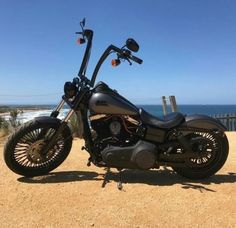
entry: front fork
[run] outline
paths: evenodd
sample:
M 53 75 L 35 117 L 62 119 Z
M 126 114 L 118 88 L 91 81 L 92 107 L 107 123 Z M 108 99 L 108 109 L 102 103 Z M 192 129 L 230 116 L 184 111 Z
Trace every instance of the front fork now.
M 75 112 L 72 108 L 67 114 L 63 120 L 62 119 L 61 124 L 57 130 L 53 135 L 49 142 L 45 147 L 44 150 L 44 154 L 47 154 L 48 150 L 53 146 L 56 140 L 61 133 L 67 125 L 68 122 L 71 117 Z M 55 110 L 53 110 L 50 116 L 55 118 L 59 115 L 60 111 L 63 107 L 66 101 L 62 100 L 61 101 L 58 105 Z M 41 132 L 42 135 L 45 135 L 47 133 L 47 129 L 43 129 Z
M 82 118 L 83 126 L 83 136 L 85 141 L 85 145 L 84 149 L 86 149 L 90 154 L 90 156 L 93 149 L 91 137 L 91 134 L 87 120 L 87 110 L 85 109 L 81 109 Z M 55 142 L 57 138 L 64 129 L 72 115 L 76 112 L 74 109 L 71 109 L 67 114 L 63 120 L 62 119 L 61 124 L 53 136 L 48 144 L 45 149 L 45 153 L 52 147 Z M 55 118 L 59 115 L 60 111 L 63 107 L 65 103 L 65 102 L 63 99 L 58 105 L 55 110 L 54 109 L 50 116 Z
M 55 118 L 59 115 L 60 111 L 63 107 L 65 103 L 66 102 L 62 99 L 60 103 L 58 105 L 55 110 L 53 110 L 50 116 Z M 62 122 L 66 122 L 67 123 L 71 117 L 75 112 L 72 108 L 67 114 L 63 120 L 62 121 Z

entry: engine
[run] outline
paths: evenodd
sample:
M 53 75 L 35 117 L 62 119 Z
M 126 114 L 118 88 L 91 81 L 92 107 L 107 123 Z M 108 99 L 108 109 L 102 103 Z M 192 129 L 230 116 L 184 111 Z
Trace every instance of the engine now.
M 93 138 L 102 162 L 105 163 L 105 166 L 117 168 L 143 169 L 147 169 L 154 168 L 156 164 L 157 147 L 153 144 L 145 141 L 140 140 L 136 135 L 137 130 L 140 122 L 134 120 L 129 117 L 119 116 L 115 116 L 97 115 L 97 117 L 90 117 L 91 122 L 91 126 L 94 131 Z
M 151 143 L 145 141 L 139 140 L 135 145 L 131 146 L 124 147 L 112 146 L 107 147 L 101 152 L 103 161 L 105 162 L 107 166 L 117 168 L 141 169 L 146 170 L 146 169 L 155 168 L 156 166 L 156 155 L 157 149 L 155 145 Z
M 110 115 L 97 115 L 90 117 L 91 125 L 91 126 L 94 131 L 94 139 L 97 144 L 100 144 L 100 147 L 105 147 L 108 145 L 115 145 L 124 146 L 132 142 L 134 142 L 135 138 L 135 133 L 138 127 L 139 122 L 127 116 L 123 116 L 117 115 L 118 116 Z

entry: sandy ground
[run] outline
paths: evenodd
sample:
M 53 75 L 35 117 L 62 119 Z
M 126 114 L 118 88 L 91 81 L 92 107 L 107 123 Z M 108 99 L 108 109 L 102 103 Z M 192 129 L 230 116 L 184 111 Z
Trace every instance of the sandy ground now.
M 203 181 L 192 181 L 182 178 L 174 173 L 169 169 L 148 172 L 126 171 L 123 177 L 123 191 L 117 190 L 117 182 L 118 176 L 115 169 L 108 177 L 110 181 L 102 188 L 105 170 L 92 166 L 87 168 L 86 163 L 88 155 L 80 150 L 82 144 L 82 140 L 74 140 L 73 149 L 65 162 L 51 174 L 47 176 L 29 179 L 16 175 L 7 169 L 1 155 L 0 160 L 1 177 L 0 182 L 0 227 L 124 227 L 236 227 L 236 141 L 236 133 L 227 133 L 230 143 L 230 155 L 225 165 L 215 176 Z M 2 153 L 2 144 L 0 149 Z

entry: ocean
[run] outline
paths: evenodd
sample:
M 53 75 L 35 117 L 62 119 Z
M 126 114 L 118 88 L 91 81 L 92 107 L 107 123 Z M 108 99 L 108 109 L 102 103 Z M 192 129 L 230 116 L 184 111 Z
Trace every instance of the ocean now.
M 207 115 L 222 114 L 227 114 L 236 113 L 236 105 L 178 105 L 178 111 L 183 113 L 184 114 L 188 115 L 195 114 L 203 114 Z M 49 116 L 51 112 L 55 107 L 55 105 L 50 105 L 44 106 L 46 105 L 42 106 L 38 106 L 39 109 L 42 108 L 43 110 L 28 112 L 23 113 L 18 115 L 18 120 L 23 123 L 28 121 L 36 117 L 41 116 Z M 163 115 L 162 106 L 160 105 L 137 105 L 137 107 L 145 109 L 148 112 L 154 115 L 159 116 Z M 70 109 L 66 108 L 62 109 L 59 118 L 62 119 Z M 9 119 L 9 115 L 6 115 L 2 117 L 6 118 L 4 119 Z M 168 110 L 168 112 L 171 112 L 170 106 L 167 106 Z
M 208 115 L 221 114 L 225 114 L 236 113 L 236 105 L 178 105 L 178 112 L 189 115 L 194 114 L 203 114 Z M 139 105 L 137 106 L 143 108 L 147 111 L 154 115 L 161 115 L 163 114 L 162 107 L 161 105 Z M 171 109 L 169 105 L 168 108 L 168 112 L 171 112 Z

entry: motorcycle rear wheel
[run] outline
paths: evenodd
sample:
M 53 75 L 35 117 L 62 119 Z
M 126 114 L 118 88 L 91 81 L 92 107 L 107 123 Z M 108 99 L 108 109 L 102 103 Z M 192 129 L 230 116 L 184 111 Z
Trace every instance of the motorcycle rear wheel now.
M 4 148 L 4 158 L 5 162 L 9 169 L 10 169 L 17 174 L 24 176 L 29 177 L 44 175 L 48 173 L 59 166 L 66 158 L 71 150 L 72 142 L 72 138 L 71 131 L 67 125 L 62 132 L 58 137 L 54 145 L 50 148 L 46 154 L 45 154 L 43 150 L 49 141 L 52 136 L 60 126 L 60 121 L 41 121 L 33 120 L 24 124 L 9 137 L 7 142 Z
M 186 162 L 186 166 L 188 167 L 172 167 L 172 169 L 180 175 L 187 178 L 194 179 L 200 179 L 207 178 L 213 175 L 222 168 L 222 167 L 226 161 L 228 156 L 229 147 L 228 140 L 225 134 L 219 135 L 211 134 L 207 133 L 203 133 L 202 138 L 198 139 L 197 138 L 199 146 L 198 144 L 197 147 L 199 148 L 203 148 L 201 149 L 206 151 L 201 155 L 202 152 L 197 152 L 199 153 L 199 157 L 195 158 L 189 158 Z M 197 148 L 196 147 L 196 145 L 194 147 L 194 143 L 193 142 L 193 147 Z M 204 139 L 205 137 L 205 141 L 204 143 Z

